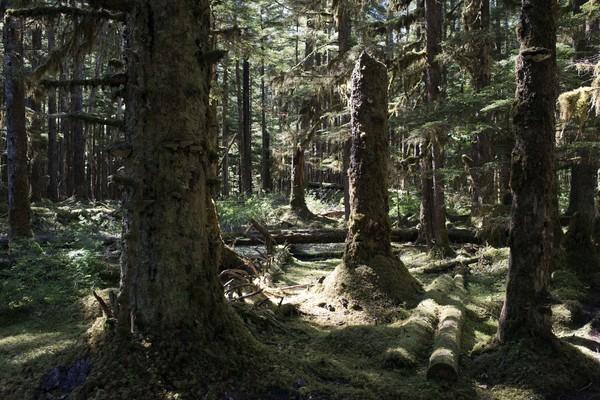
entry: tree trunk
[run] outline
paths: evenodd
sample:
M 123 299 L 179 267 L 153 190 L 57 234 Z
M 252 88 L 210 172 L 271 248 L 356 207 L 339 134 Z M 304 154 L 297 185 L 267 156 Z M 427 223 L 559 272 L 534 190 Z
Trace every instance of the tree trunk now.
M 553 227 L 552 215 L 553 203 L 556 196 L 555 185 L 554 152 L 556 84 L 556 26 L 557 4 L 550 0 L 523 0 L 517 33 L 520 44 L 520 54 L 517 58 L 516 69 L 517 82 L 516 99 L 513 119 L 515 138 L 512 160 L 511 188 L 513 195 L 509 244 L 510 250 L 506 297 L 499 322 L 498 339 L 501 344 L 524 340 L 532 340 L 547 344 L 554 337 L 551 327 L 551 313 L 547 300 L 553 252 Z
M 291 186 L 291 193 L 290 204 L 291 210 L 301 217 L 309 217 L 311 214 L 306 204 L 305 197 L 305 149 L 299 145 L 293 150 L 292 159 Z
M 423 154 L 421 161 L 422 176 L 421 181 L 420 235 L 420 240 L 424 241 L 428 248 L 431 254 L 440 257 L 451 257 L 456 254 L 451 247 L 446 226 L 446 218 L 443 177 L 440 171 L 443 166 L 443 157 L 444 147 L 442 142 L 444 133 L 434 130 L 431 134 L 431 139 L 420 147 Z
M 43 121 L 41 116 L 42 110 L 42 106 L 40 101 L 30 96 L 27 100 L 28 105 L 34 113 L 30 130 L 31 135 L 30 156 L 30 179 L 31 201 L 34 202 L 40 201 L 45 195 L 47 190 L 46 186 L 48 181 L 44 169 L 43 154 L 46 149 L 46 139 L 42 137 Z M 36 68 L 40 61 L 38 55 L 42 48 L 42 29 L 36 26 L 31 33 L 32 48 L 36 52 L 36 56 L 32 57 L 32 67 Z
M 387 72 L 385 65 L 377 61 L 366 53 L 362 53 L 352 73 L 351 106 L 351 153 L 349 174 L 351 214 L 343 262 L 328 279 L 325 289 L 337 294 L 344 293 L 366 303 L 374 299 L 392 304 L 407 302 L 416 305 L 422 291 L 420 283 L 413 278 L 398 257 L 393 255 L 391 249 L 391 226 L 389 215 L 387 175 L 389 154 L 388 131 Z
M 124 216 L 124 234 L 120 294 L 119 333 L 126 337 L 132 331 L 157 338 L 157 352 L 175 338 L 192 338 L 202 344 L 225 343 L 225 348 L 247 337 L 224 299 L 222 288 L 216 277 L 219 255 L 214 251 L 218 246 L 209 226 L 211 202 L 207 203 L 207 179 L 210 175 L 208 118 L 209 108 L 210 65 L 198 60 L 198 48 L 208 48 L 209 10 L 207 1 L 180 0 L 176 2 L 165 0 L 147 0 L 129 16 L 127 40 L 138 56 L 128 58 L 128 73 L 126 123 L 126 140 L 134 146 L 131 155 L 125 159 L 125 175 L 136 183 L 125 191 L 123 198 Z M 174 91 L 173 82 L 187 89 Z M 176 365 L 165 365 L 166 371 Z
M 272 189 L 271 163 L 270 135 L 267 126 L 266 112 L 267 102 L 267 90 L 265 86 L 265 81 L 264 77 L 265 73 L 265 69 L 264 58 L 261 62 L 261 132 L 262 142 L 261 173 L 261 187 L 264 192 L 270 192 Z
M 52 117 L 48 117 L 48 174 L 49 178 L 47 195 L 50 200 L 54 201 L 58 201 L 58 156 L 57 133 L 57 125 L 56 118 Z M 48 100 L 48 114 L 52 115 L 57 113 L 57 102 L 56 89 L 49 89 Z M 51 52 L 54 48 L 56 44 L 55 39 L 55 32 L 53 27 L 50 27 L 48 31 L 48 51 Z
M 242 129 L 242 145 L 240 153 L 241 173 L 241 192 L 245 194 L 249 198 L 252 194 L 253 187 L 252 176 L 252 159 L 251 136 L 251 125 L 250 102 L 250 65 L 247 57 L 243 62 L 242 73 L 243 87 L 242 100 L 243 98 L 242 111 L 243 116 Z
M 222 111 L 222 146 L 225 150 L 222 156 L 222 168 L 221 175 L 222 183 L 221 192 L 223 196 L 228 196 L 230 191 L 229 182 L 229 125 L 228 121 L 229 109 L 229 77 L 228 64 L 229 66 L 227 55 L 224 56 L 223 63 L 223 88 Z
M 431 253 L 440 256 L 453 256 L 454 252 L 450 247 L 445 225 L 446 221 L 444 187 L 443 178 L 439 170 L 443 167 L 444 151 L 444 132 L 438 128 L 433 128 L 422 146 L 421 173 L 421 210 L 420 214 L 421 226 L 421 239 L 425 241 Z M 443 37 L 443 12 L 444 2 L 435 0 L 425 0 L 426 40 L 426 53 L 427 57 L 426 76 L 426 100 L 433 108 L 440 97 L 443 80 L 443 69 L 437 57 L 441 51 L 440 45 Z
M 72 123 L 72 158 L 73 180 L 73 193 L 77 198 L 82 199 L 87 198 L 86 169 L 85 165 L 86 137 L 84 130 L 84 125 L 82 119 L 75 119 Z M 83 87 L 79 86 L 74 88 L 71 93 L 71 112 L 76 114 L 83 113 Z M 83 64 L 84 62 L 83 58 L 75 63 L 74 76 L 75 79 L 83 79 Z
M 6 111 L 8 195 L 9 214 L 8 218 L 9 226 L 9 240 L 33 236 L 30 226 L 31 215 L 29 193 L 28 160 L 27 155 L 28 141 L 26 129 L 25 108 L 25 87 L 24 83 L 22 31 L 23 24 L 21 19 L 5 17 L 3 32 L 4 56 L 4 94 Z M 13 3 L 9 1 L 3 3 L 2 15 L 6 15 L 6 11 L 10 8 Z

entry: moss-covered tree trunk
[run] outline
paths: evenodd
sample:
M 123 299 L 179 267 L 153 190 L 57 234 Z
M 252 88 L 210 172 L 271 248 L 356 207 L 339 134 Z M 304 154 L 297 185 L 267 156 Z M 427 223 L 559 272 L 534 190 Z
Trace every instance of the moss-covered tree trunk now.
M 207 1 L 178 0 L 149 0 L 141 2 L 129 13 L 126 37 L 130 51 L 127 55 L 128 73 L 126 120 L 126 139 L 132 146 L 131 155 L 124 159 L 126 179 L 131 182 L 123 197 L 124 219 L 124 239 L 119 302 L 120 306 L 118 324 L 121 337 L 127 337 L 132 331 L 154 338 L 159 356 L 162 345 L 191 341 L 199 346 L 224 342 L 225 348 L 246 337 L 224 298 L 221 286 L 216 278 L 219 244 L 211 231 L 212 203 L 208 199 L 207 179 L 215 172 L 211 170 L 211 145 L 209 135 L 209 90 L 211 65 L 204 61 L 203 54 L 208 49 L 209 5 Z
M 29 193 L 28 160 L 27 154 L 28 144 L 25 113 L 25 92 L 23 62 L 23 53 L 22 20 L 18 18 L 12 18 L 6 15 L 7 10 L 19 2 L 5 1 L 1 10 L 4 17 L 3 35 L 4 55 L 4 98 L 6 110 L 7 172 L 9 216 L 9 240 L 33 236 L 30 226 L 31 213 Z
M 388 165 L 389 151 L 388 138 L 387 81 L 386 67 L 366 53 L 362 53 L 355 66 L 352 76 L 351 103 L 351 152 L 349 173 L 350 191 L 350 220 L 343 262 L 328 279 L 333 280 L 333 286 L 328 281 L 326 286 L 333 287 L 335 293 L 340 294 L 344 293 L 365 302 L 376 300 L 398 304 L 404 302 L 415 303 L 422 290 L 421 286 L 409 273 L 398 257 L 393 255 L 390 241 L 391 225 L 388 213 Z
M 523 340 L 534 340 L 541 344 L 553 338 L 550 319 L 551 313 L 547 299 L 553 252 L 553 204 L 556 196 L 555 184 L 554 154 L 556 83 L 556 26 L 557 4 L 552 0 L 523 0 L 517 34 L 520 42 L 520 51 L 516 65 L 517 89 L 513 121 L 515 136 L 515 145 L 512 156 L 511 188 L 513 195 L 509 244 L 510 250 L 506 297 L 499 322 L 498 335 L 499 342 L 503 344 Z

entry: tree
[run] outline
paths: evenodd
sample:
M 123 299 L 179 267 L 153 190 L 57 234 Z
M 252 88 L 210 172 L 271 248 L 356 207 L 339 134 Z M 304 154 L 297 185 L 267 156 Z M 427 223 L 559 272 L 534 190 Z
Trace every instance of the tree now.
M 387 167 L 389 147 L 388 142 L 387 77 L 386 67 L 364 51 L 357 61 L 352 76 L 351 101 L 351 153 L 349 174 L 350 190 L 350 220 L 343 261 L 327 279 L 325 284 L 328 291 L 336 295 L 345 294 L 363 302 L 379 301 L 385 304 L 413 303 L 419 298 L 422 291 L 420 283 L 412 277 L 399 258 L 392 254 L 390 237 L 391 227 L 389 216 Z
M 420 237 L 426 244 L 431 253 L 443 256 L 451 256 L 455 253 L 450 246 L 446 226 L 446 217 L 443 174 L 439 171 L 443 168 L 444 158 L 445 131 L 441 126 L 434 126 L 428 130 L 427 136 L 421 146 L 421 190 Z M 443 69 L 441 63 L 437 58 L 440 53 L 440 48 L 443 35 L 443 1 L 433 0 L 425 0 L 426 40 L 426 54 L 427 58 L 426 75 L 426 100 L 433 108 L 441 95 Z
M 214 172 L 215 153 L 211 146 L 209 134 L 209 93 L 212 63 L 209 52 L 210 7 L 207 0 L 148 0 L 128 4 L 126 38 L 127 43 L 126 60 L 127 67 L 125 143 L 121 147 L 131 149 L 123 160 L 125 168 L 120 180 L 126 186 L 122 202 L 124 211 L 123 246 L 115 341 L 101 349 L 99 362 L 87 384 L 88 394 L 95 393 L 95 387 L 108 388 L 112 398 L 140 397 L 154 390 L 165 390 L 157 380 L 149 378 L 148 386 L 125 387 L 115 384 L 114 377 L 133 367 L 156 372 L 163 382 L 179 382 L 185 375 L 190 379 L 175 385 L 180 392 L 199 391 L 206 383 L 201 377 L 213 370 L 217 359 L 226 360 L 229 354 L 236 354 L 230 361 L 238 360 L 254 347 L 251 338 L 224 298 L 222 287 L 217 278 L 220 245 L 212 230 L 214 203 L 208 200 L 208 180 Z M 143 348 L 140 338 L 151 345 L 151 350 L 142 358 L 135 358 Z M 123 354 L 128 354 L 130 360 L 123 365 Z
M 28 159 L 27 155 L 28 141 L 26 128 L 25 107 L 25 92 L 23 62 L 23 56 L 22 19 L 18 17 L 12 17 L 7 14 L 14 5 L 13 1 L 3 1 L 2 6 L 2 13 L 5 18 L 3 30 L 4 58 L 4 95 L 6 110 L 8 181 L 9 227 L 9 240 L 33 236 L 30 226 L 31 215 L 29 194 Z
M 520 44 L 520 52 L 516 64 L 517 88 L 513 120 L 515 137 L 515 145 L 512 155 L 511 187 L 513 195 L 509 243 L 510 251 L 506 296 L 499 323 L 498 338 L 501 345 L 522 340 L 530 340 L 540 343 L 547 343 L 555 338 L 552 332 L 550 319 L 551 313 L 548 301 L 548 290 L 553 252 L 553 232 L 554 228 L 552 212 L 555 196 L 554 144 L 555 124 L 554 110 L 556 98 L 556 26 L 557 4 L 551 0 L 523 0 L 517 33 Z
M 248 197 L 252 195 L 253 185 L 252 162 L 252 151 L 251 128 L 252 120 L 250 102 L 251 93 L 250 92 L 250 64 L 248 58 L 244 58 L 242 65 L 242 123 L 241 127 L 242 129 L 240 141 L 240 179 L 241 183 L 240 192 L 245 194 Z

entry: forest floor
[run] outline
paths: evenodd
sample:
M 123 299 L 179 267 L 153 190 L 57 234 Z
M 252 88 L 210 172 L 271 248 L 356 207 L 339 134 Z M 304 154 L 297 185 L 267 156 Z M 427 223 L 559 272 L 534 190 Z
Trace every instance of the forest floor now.
M 437 272 L 426 272 L 436 266 L 442 267 L 448 262 L 431 259 L 423 247 L 408 243 L 394 243 L 394 249 L 412 274 L 422 282 L 429 300 L 412 309 L 400 306 L 367 313 L 359 307 L 350 307 L 345 299 L 321 300 L 320 283 L 341 261 L 343 243 L 277 245 L 275 258 L 267 261 L 260 246 L 237 246 L 236 251 L 255 261 L 259 274 L 254 283 L 264 289 L 260 294 L 232 303 L 254 336 L 279 358 L 293 364 L 286 367 L 294 371 L 294 381 L 276 398 L 321 399 L 442 399 L 537 400 L 600 399 L 600 388 L 581 371 L 582 380 L 572 379 L 572 374 L 565 374 L 565 368 L 598 368 L 600 361 L 600 284 L 593 279 L 583 282 L 566 270 L 558 270 L 553 274 L 552 293 L 561 302 L 553 307 L 554 333 L 576 351 L 569 354 L 574 358 L 545 365 L 548 359 L 518 348 L 504 358 L 492 357 L 485 350 L 495 335 L 504 295 L 509 249 L 470 244 L 457 244 L 458 262 Z M 57 205 L 41 204 L 34 207 L 34 231 L 40 240 L 39 247 L 8 250 L 5 241 L 0 249 L 0 399 L 65 399 L 79 378 L 75 376 L 65 389 L 60 389 L 55 377 L 79 364 L 90 354 L 89 331 L 103 321 L 100 307 L 92 295 L 93 289 L 102 296 L 118 285 L 120 216 L 114 203 L 86 204 L 68 202 Z M 467 294 L 464 299 L 465 317 L 461 330 L 459 371 L 457 380 L 426 379 L 441 305 L 436 303 L 435 282 L 443 275 L 452 278 L 458 274 L 463 275 Z M 254 398 L 234 391 L 219 398 L 244 399 Z M 296 220 L 290 225 L 316 230 L 323 228 L 322 221 L 301 227 Z M 91 366 L 83 364 L 83 370 L 72 374 L 82 375 Z M 331 221 L 326 228 L 339 227 L 339 222 Z M 5 231 L 6 217 L 0 219 L 0 227 Z

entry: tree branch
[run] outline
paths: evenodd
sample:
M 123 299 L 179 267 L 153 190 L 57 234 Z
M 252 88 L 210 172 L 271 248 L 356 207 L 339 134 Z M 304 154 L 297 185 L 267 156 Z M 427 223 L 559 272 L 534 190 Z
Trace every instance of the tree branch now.
M 54 80 L 44 79 L 39 82 L 40 85 L 46 88 L 70 88 L 80 86 L 118 86 L 126 84 L 127 80 L 127 76 L 123 73 L 118 73 L 120 74 L 108 75 L 101 78 L 65 80 Z
M 80 113 L 59 113 L 55 114 L 50 114 L 46 116 L 53 118 L 66 118 L 70 119 L 81 120 L 85 122 L 103 125 L 112 126 L 120 128 L 124 128 L 124 121 L 117 119 L 107 119 L 95 116 L 90 114 Z
M 62 17 L 63 15 L 80 16 L 87 16 L 96 17 L 102 19 L 110 19 L 114 20 L 125 21 L 125 12 L 112 12 L 105 9 L 86 9 L 64 6 L 40 6 L 38 7 L 25 8 L 8 10 L 7 14 L 12 17 L 39 18 L 43 17 L 58 18 Z

